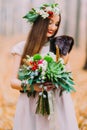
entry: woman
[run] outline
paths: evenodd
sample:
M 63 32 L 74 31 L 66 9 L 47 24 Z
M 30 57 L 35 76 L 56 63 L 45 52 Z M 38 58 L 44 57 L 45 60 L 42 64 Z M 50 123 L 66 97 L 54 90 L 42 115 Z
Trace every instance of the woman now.
M 18 78 L 18 70 L 20 66 L 21 63 L 22 65 L 22 60 L 27 54 L 31 56 L 37 53 L 41 53 L 43 55 L 50 51 L 50 41 L 49 39 L 54 37 L 58 31 L 61 19 L 60 11 L 59 8 L 58 4 L 45 4 L 47 5 L 43 5 L 38 9 L 33 9 L 23 18 L 27 18 L 29 22 L 33 22 L 33 24 L 30 32 L 26 42 L 21 42 L 14 47 L 12 51 L 12 53 L 14 57 L 14 70 L 13 75 L 11 80 L 11 84 L 12 88 L 19 90 L 21 90 L 21 91 L 18 102 L 16 111 L 13 130 L 78 130 L 78 128 L 75 115 L 73 106 L 71 98 L 69 93 L 63 92 L 62 96 L 60 98 L 59 95 L 59 90 L 56 91 L 54 97 L 53 96 L 54 104 L 54 113 L 49 116 L 51 117 L 35 114 L 37 99 L 37 97 L 33 98 L 33 97 L 28 98 L 26 93 L 23 93 L 23 89 L 21 86 L 23 85 L 19 79 Z M 65 63 L 69 62 L 68 61 L 69 54 L 68 53 L 65 55 L 61 55 L 61 57 L 63 57 Z M 41 91 L 41 87 L 40 89 L 39 86 L 35 84 L 34 88 L 37 93 Z M 48 91 L 51 91 L 53 87 L 53 86 L 48 84 Z

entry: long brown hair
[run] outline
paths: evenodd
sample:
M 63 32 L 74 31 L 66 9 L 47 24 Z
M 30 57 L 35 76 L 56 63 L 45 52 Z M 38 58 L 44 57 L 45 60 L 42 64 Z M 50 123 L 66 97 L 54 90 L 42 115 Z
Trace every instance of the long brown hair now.
M 40 50 L 45 43 L 47 39 L 46 35 L 48 30 L 48 27 L 50 19 L 49 18 L 43 19 L 40 15 L 33 24 L 33 25 L 27 39 L 26 43 L 22 57 L 22 60 L 26 55 L 30 55 L 31 56 L 35 54 L 35 53 L 39 53 Z M 61 15 L 60 17 L 60 20 L 58 26 L 59 29 L 60 22 L 61 20 Z M 56 35 L 57 31 L 59 30 L 57 29 L 57 30 L 54 35 Z

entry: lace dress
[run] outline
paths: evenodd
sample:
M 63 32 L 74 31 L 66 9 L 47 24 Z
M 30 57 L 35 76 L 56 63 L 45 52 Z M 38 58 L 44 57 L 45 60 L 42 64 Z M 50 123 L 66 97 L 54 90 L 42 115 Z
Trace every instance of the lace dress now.
M 75 115 L 74 107 L 72 101 L 70 93 L 64 92 L 63 93 L 63 94 L 60 98 L 59 95 L 59 90 L 57 90 L 53 96 L 54 97 L 50 97 L 53 101 L 54 111 L 51 111 L 51 115 L 49 116 L 44 116 L 36 114 L 35 113 L 36 108 L 37 96 L 35 98 L 31 97 L 28 98 L 26 93 L 20 93 L 17 104 L 15 116 L 14 121 L 14 125 L 13 130 L 78 130 L 78 127 Z M 23 41 L 14 46 L 11 52 L 13 55 L 16 54 L 22 55 L 25 44 L 25 41 Z M 40 53 L 43 55 L 49 51 L 49 46 L 47 43 L 42 49 Z

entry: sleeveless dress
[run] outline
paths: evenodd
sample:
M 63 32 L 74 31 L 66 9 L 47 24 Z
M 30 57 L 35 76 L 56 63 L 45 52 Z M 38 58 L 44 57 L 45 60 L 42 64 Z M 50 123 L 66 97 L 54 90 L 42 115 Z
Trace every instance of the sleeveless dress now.
M 59 90 L 56 90 L 56 91 L 52 98 L 53 100 L 53 106 L 54 110 L 55 111 L 51 112 L 50 116 L 44 116 L 37 114 L 35 114 L 37 99 L 38 101 L 37 96 L 35 98 L 31 97 L 28 98 L 26 93 L 20 93 L 20 95 L 17 104 L 15 116 L 14 121 L 14 125 L 13 130 L 79 130 L 78 127 L 75 114 L 74 108 L 70 93 L 64 92 L 63 92 L 62 96 L 59 96 Z M 25 44 L 25 41 L 23 41 L 14 46 L 11 52 L 13 55 L 16 54 L 22 55 Z M 42 49 L 40 53 L 43 55 L 47 53 L 49 50 L 49 43 L 47 43 Z

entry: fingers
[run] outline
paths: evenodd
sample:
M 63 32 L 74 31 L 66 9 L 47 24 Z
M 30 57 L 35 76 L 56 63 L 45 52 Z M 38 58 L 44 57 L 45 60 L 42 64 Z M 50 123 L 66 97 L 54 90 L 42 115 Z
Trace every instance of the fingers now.
M 48 87 L 47 90 L 48 91 L 52 90 L 53 88 L 52 87 Z
M 52 83 L 50 82 L 45 82 L 44 84 L 45 86 L 52 85 Z
M 56 87 L 50 82 L 47 82 L 42 85 L 43 86 L 44 86 L 44 91 L 46 87 L 47 92 L 48 91 L 49 91 L 53 89 L 54 88 Z M 35 89 L 37 92 L 41 92 L 43 87 L 39 88 L 41 87 L 39 87 L 40 85 L 41 84 L 37 84 L 33 87 L 35 87 Z

